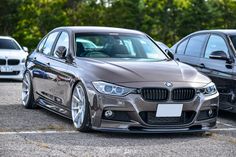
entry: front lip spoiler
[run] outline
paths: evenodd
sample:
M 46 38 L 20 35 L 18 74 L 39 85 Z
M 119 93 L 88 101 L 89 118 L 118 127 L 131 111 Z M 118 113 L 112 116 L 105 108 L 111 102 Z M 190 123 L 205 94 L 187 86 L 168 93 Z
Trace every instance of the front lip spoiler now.
M 169 133 L 167 134 L 172 133 L 172 134 L 185 133 L 201 133 L 209 131 L 215 127 L 209 128 L 211 127 L 206 127 L 199 129 L 191 129 L 187 128 L 179 129 L 161 129 L 145 128 L 140 127 L 137 129 L 128 129 L 112 128 L 99 128 L 93 127 L 91 128 L 97 131 L 106 132 L 123 133 L 145 133 L 149 134 L 156 133 Z

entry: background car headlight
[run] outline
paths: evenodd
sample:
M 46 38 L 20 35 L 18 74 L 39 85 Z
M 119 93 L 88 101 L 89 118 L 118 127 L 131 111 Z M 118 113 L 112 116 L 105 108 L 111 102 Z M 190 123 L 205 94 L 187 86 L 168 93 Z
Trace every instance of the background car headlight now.
M 92 83 L 96 90 L 100 92 L 101 93 L 111 95 L 119 96 L 123 96 L 128 94 L 133 91 L 133 89 L 120 86 L 109 83 L 108 83 L 101 81 L 96 81 L 92 82 Z
M 212 82 L 206 85 L 206 86 L 201 89 L 199 89 L 199 92 L 204 94 L 205 95 L 212 95 L 216 93 L 217 91 L 215 84 Z
M 23 58 L 21 62 L 24 63 L 25 63 L 26 59 L 27 58 Z

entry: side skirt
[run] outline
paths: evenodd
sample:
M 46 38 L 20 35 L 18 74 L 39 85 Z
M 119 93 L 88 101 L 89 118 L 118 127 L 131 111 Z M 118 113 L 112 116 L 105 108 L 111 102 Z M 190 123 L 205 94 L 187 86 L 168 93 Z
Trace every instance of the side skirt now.
M 36 104 L 43 108 L 44 108 L 57 114 L 66 118 L 71 119 L 72 119 L 71 116 L 70 110 L 65 108 L 58 104 L 54 104 L 56 103 L 49 101 L 51 100 L 46 100 L 45 98 L 41 97 L 39 97 L 36 102 Z

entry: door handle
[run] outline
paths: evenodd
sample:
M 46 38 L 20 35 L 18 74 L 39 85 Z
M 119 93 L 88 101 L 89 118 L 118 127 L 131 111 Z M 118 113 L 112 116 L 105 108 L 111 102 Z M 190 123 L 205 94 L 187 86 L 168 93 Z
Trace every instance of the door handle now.
M 205 68 L 205 66 L 202 62 L 199 66 L 201 68 Z

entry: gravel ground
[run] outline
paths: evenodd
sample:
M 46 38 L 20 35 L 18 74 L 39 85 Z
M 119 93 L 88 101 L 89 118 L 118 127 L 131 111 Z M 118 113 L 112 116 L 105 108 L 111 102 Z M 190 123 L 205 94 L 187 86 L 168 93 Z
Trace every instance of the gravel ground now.
M 70 120 L 61 117 L 43 109 L 29 110 L 23 108 L 20 101 L 21 86 L 21 82 L 9 82 L 5 81 L 0 83 L 0 157 L 10 157 L 15 156 L 19 157 L 50 156 L 61 156 L 65 157 L 70 156 L 83 156 L 87 157 L 94 156 L 153 156 L 162 156 L 179 156 L 183 157 L 196 156 L 205 156 L 212 157 L 219 156 L 236 157 L 236 114 L 221 112 L 217 125 L 218 129 L 204 135 L 196 134 L 132 134 L 110 133 L 102 133 L 98 132 L 82 133 L 75 131 Z

